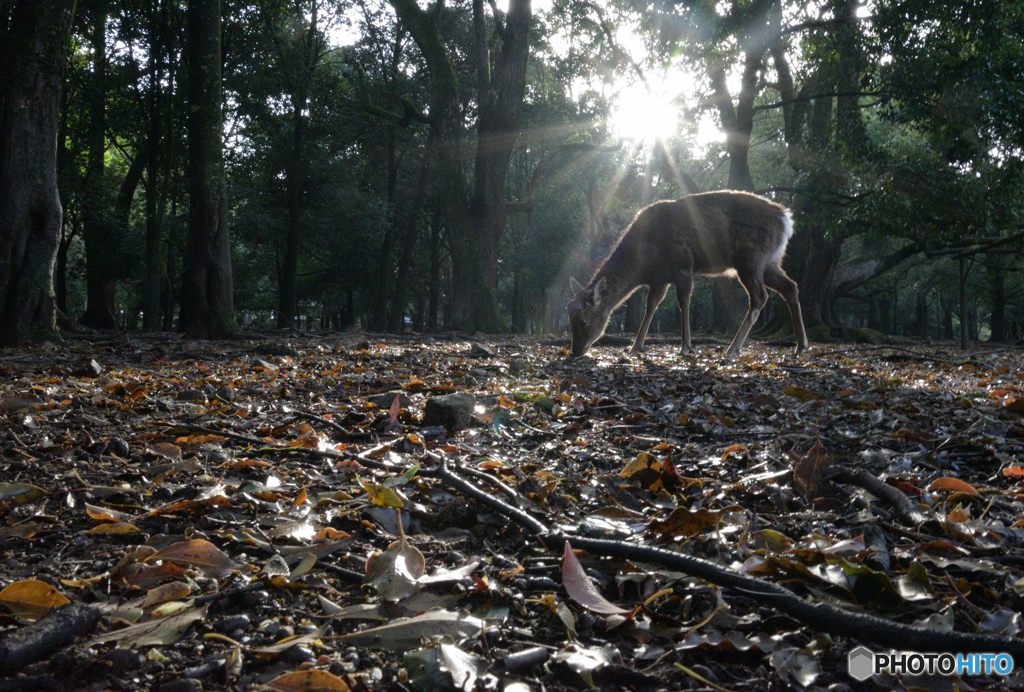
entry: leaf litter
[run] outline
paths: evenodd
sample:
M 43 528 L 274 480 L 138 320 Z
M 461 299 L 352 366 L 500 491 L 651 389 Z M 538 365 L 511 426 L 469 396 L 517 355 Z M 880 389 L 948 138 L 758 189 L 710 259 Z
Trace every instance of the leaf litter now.
M 559 690 L 598 687 L 747 690 L 851 686 L 845 654 L 863 640 L 820 632 L 739 590 L 652 563 L 572 549 L 573 536 L 668 548 L 748 576 L 784 585 L 802 598 L 937 631 L 1019 636 L 1024 579 L 1024 354 L 1018 349 L 954 356 L 949 348 L 815 350 L 797 362 L 775 347 L 754 345 L 738 360 L 723 364 L 718 347 L 680 358 L 671 346 L 651 346 L 640 359 L 600 346 L 591 358 L 569 361 L 563 343 L 507 338 L 481 344 L 457 337 L 290 338 L 288 355 L 267 355 L 257 342 L 196 343 L 134 336 L 125 344 L 79 342 L 0 364 L 0 657 L 15 637 L 74 604 L 100 610 L 73 645 L 63 644 L 22 666 L 21 680 L 45 675 L 54 689 L 172 687 L 186 679 L 205 689 Z M 455 393 L 471 395 L 472 412 L 445 425 L 423 424 L 426 401 Z M 446 482 L 436 470 L 442 462 L 497 502 L 482 504 Z M 548 547 L 523 527 L 516 511 L 570 540 Z M 1019 689 L 1018 678 L 970 677 L 974 689 Z M 888 677 L 872 683 L 890 687 L 921 685 L 917 679 Z

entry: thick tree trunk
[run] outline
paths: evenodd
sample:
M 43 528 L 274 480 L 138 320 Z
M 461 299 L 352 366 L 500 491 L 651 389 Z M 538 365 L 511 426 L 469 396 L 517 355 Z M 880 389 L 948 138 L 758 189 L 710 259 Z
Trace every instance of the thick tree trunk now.
M 442 229 L 440 204 L 436 203 L 431 223 L 429 257 L 430 264 L 429 275 L 429 290 L 428 307 L 427 330 L 432 332 L 438 329 L 439 306 L 441 287 L 441 233 Z
M 525 70 L 532 13 L 530 0 L 512 0 L 507 16 L 499 11 L 495 18 L 502 44 L 492 65 L 490 59 L 482 0 L 474 0 L 474 20 L 476 32 L 475 59 L 477 69 L 478 137 L 471 199 L 468 193 L 462 157 L 465 136 L 457 78 L 450 58 L 436 26 L 437 13 L 423 11 L 414 0 L 391 0 L 391 4 L 419 47 L 428 66 L 431 82 L 430 122 L 439 193 L 448 206 L 445 224 L 452 248 L 452 279 L 451 311 L 446 310 L 447 326 L 470 331 L 496 331 L 503 328 L 497 302 L 497 247 L 505 227 L 506 213 L 503 202 L 505 178 L 511 153 L 518 139 L 525 82 Z
M 233 309 L 233 288 L 222 137 L 221 24 L 221 0 L 192 0 L 187 9 L 188 109 L 187 129 L 188 151 L 189 229 L 182 284 L 181 311 L 182 328 L 190 338 L 214 338 L 230 336 L 237 332 Z
M 57 187 L 56 150 L 62 75 L 75 5 L 74 0 L 16 0 L 0 6 L 7 31 L 0 26 L 0 124 L 0 320 L 0 346 L 56 337 L 54 321 L 53 267 L 61 230 L 62 210 Z
M 424 155 L 401 242 L 402 249 L 398 265 L 393 296 L 389 312 L 388 323 L 388 330 L 399 332 L 404 331 L 404 320 L 415 247 L 418 241 L 419 218 L 420 210 L 427 186 L 430 167 L 430 159 Z
M 89 101 L 88 150 L 82 208 L 83 222 L 83 238 L 85 243 L 87 300 L 86 309 L 81 318 L 82 324 L 96 328 L 116 328 L 116 287 L 111 272 L 112 235 L 116 232 L 111 221 L 104 180 L 106 145 L 106 33 L 107 14 L 105 0 L 94 0 L 90 3 L 92 10 L 92 49 L 93 53 L 91 82 L 88 91 Z

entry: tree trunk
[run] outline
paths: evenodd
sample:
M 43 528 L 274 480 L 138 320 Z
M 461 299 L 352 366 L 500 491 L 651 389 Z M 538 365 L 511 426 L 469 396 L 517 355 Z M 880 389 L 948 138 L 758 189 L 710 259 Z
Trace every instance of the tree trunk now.
M 440 279 L 441 269 L 441 233 L 442 229 L 440 207 L 438 202 L 433 213 L 429 252 L 430 256 L 430 275 L 427 329 L 432 332 L 436 331 L 438 327 L 438 317 L 441 283 Z
M 404 320 L 414 252 L 418 237 L 418 219 L 423 198 L 426 191 L 430 166 L 430 157 L 424 156 L 422 160 L 416 187 L 409 211 L 403 236 L 401 243 L 402 247 L 388 319 L 388 329 L 399 333 L 404 331 Z
M 493 65 L 490 59 L 482 0 L 474 0 L 475 60 L 477 71 L 477 100 L 479 113 L 472 199 L 467 193 L 462 153 L 465 136 L 457 78 L 452 61 L 436 27 L 438 13 L 423 11 L 414 0 L 390 0 L 393 7 L 421 51 L 430 73 L 431 98 L 430 123 L 440 196 L 447 202 L 445 224 L 452 248 L 452 310 L 445 313 L 448 326 L 470 331 L 495 331 L 502 328 L 497 302 L 497 247 L 505 227 L 504 186 L 510 157 L 519 135 L 532 12 L 529 0 L 512 0 L 507 16 L 499 11 L 495 20 L 502 43 Z
M 114 279 L 111 275 L 113 228 L 110 218 L 104 181 L 106 145 L 106 33 L 107 13 L 105 0 L 92 0 L 92 47 L 93 54 L 91 83 L 87 92 L 89 100 L 88 150 L 82 209 L 86 264 L 87 307 L 81 318 L 82 324 L 96 328 L 116 328 L 115 312 L 116 308 Z
M 233 309 L 233 290 L 222 137 L 221 0 L 192 0 L 187 9 L 188 113 L 187 124 L 188 152 L 189 228 L 182 285 L 181 308 L 182 327 L 189 338 L 216 338 L 230 336 L 237 332 Z
M 302 66 L 291 94 L 292 109 L 292 141 L 285 172 L 286 176 L 287 213 L 284 261 L 280 274 L 278 328 L 294 328 L 298 309 L 298 259 L 304 198 L 307 180 L 306 157 L 306 145 L 307 111 L 310 85 L 320 51 L 318 36 L 318 0 L 311 0 L 309 22 L 306 28 L 304 51 L 301 56 Z
M 148 93 L 149 129 L 147 147 L 148 157 L 147 166 L 145 218 L 146 222 L 144 297 L 143 314 L 143 330 L 154 331 L 161 327 L 161 288 L 166 276 L 166 269 L 162 261 L 161 244 L 162 231 L 159 182 L 161 165 L 160 156 L 163 98 L 162 85 L 164 40 L 168 30 L 164 3 L 154 2 L 151 7 L 149 34 L 149 84 Z
M 0 211 L 0 310 L 0 346 L 57 337 L 54 322 L 53 266 L 61 231 L 62 210 L 57 187 L 56 152 L 60 97 L 64 64 L 75 5 L 75 0 L 13 0 L 0 9 L 0 72 L 5 78 L 0 84 Z
M 992 258 L 993 265 L 990 270 L 990 292 L 991 308 L 990 327 L 991 331 L 990 340 L 995 343 L 1002 343 L 1007 341 L 1006 301 L 1005 274 L 999 257 Z

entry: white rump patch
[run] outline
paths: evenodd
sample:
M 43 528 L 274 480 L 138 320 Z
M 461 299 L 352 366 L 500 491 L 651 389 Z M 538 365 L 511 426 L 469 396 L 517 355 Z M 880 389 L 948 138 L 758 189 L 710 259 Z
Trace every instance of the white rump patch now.
M 780 264 L 785 253 L 788 243 L 794 232 L 791 210 L 786 209 L 782 217 L 783 229 L 783 238 L 781 243 L 774 253 L 769 257 L 769 265 L 776 265 Z

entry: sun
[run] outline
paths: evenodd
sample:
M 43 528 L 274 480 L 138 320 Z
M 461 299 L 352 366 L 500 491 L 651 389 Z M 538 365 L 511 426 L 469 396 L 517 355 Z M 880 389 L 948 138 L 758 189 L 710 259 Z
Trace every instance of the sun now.
M 623 89 L 618 93 L 611 119 L 614 131 L 624 138 L 637 140 L 654 139 L 667 140 L 677 132 L 680 120 L 677 108 L 666 98 L 659 97 L 644 85 L 637 83 Z

